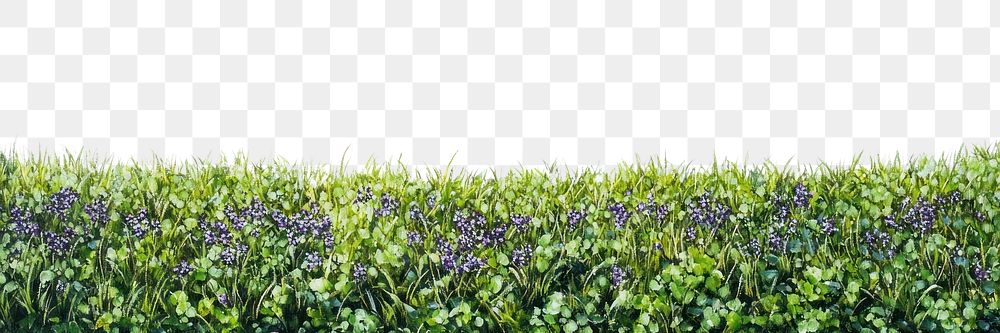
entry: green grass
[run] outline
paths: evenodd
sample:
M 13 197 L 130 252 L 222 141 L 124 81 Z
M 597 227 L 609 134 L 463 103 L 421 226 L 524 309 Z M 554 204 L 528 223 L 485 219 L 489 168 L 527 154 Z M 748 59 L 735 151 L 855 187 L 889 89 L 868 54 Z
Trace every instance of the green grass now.
M 997 147 L 975 147 L 947 157 L 917 159 L 793 169 L 767 165 L 752 167 L 721 163 L 705 168 L 673 167 L 660 162 L 625 164 L 612 171 L 517 170 L 501 176 L 444 169 L 415 172 L 404 166 L 371 164 L 361 172 L 273 163 L 251 163 L 239 158 L 223 163 L 97 163 L 69 154 L 57 157 L 0 155 L 0 287 L 0 331 L 229 331 L 233 332 L 350 331 L 565 331 L 888 332 L 1000 330 L 996 282 L 1000 277 L 997 234 L 1000 170 Z M 482 260 L 481 268 L 460 272 L 451 268 L 443 243 L 451 244 L 457 266 Z M 91 218 L 97 199 L 107 203 L 108 223 Z M 64 211 L 52 203 L 72 191 L 80 195 Z M 267 210 L 255 218 L 248 209 L 257 200 Z M 189 275 L 174 272 L 183 260 L 192 266 Z M 358 200 L 360 188 L 372 191 L 371 200 Z M 585 216 L 572 227 L 569 212 Z M 145 208 L 146 220 L 131 218 Z M 528 221 L 519 229 L 513 220 Z

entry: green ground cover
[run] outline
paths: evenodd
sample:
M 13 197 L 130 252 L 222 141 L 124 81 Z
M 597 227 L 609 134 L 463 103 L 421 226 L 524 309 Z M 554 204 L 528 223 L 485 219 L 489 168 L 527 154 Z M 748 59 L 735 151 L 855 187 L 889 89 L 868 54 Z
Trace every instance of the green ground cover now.
M 891 332 L 1000 330 L 1000 301 L 996 292 L 1000 212 L 1000 152 L 993 147 L 965 149 L 955 156 L 796 170 L 770 165 L 747 167 L 725 163 L 706 168 L 679 168 L 653 162 L 623 165 L 613 172 L 522 170 L 500 176 L 439 170 L 420 172 L 376 164 L 360 172 L 292 166 L 285 163 L 249 163 L 241 159 L 226 163 L 94 163 L 70 156 L 44 157 L 0 155 L 0 324 L 2 331 L 206 331 L 210 332 L 449 331 L 657 332 L 688 331 L 767 332 Z

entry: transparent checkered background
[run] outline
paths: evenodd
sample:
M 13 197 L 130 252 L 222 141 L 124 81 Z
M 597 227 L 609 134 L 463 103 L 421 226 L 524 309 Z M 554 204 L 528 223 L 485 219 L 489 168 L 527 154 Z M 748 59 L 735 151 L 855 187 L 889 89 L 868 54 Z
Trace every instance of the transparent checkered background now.
M 568 166 L 600 166 L 657 156 L 673 163 L 709 164 L 714 156 L 742 162 L 841 163 L 860 153 L 862 157 L 949 153 L 963 144 L 985 144 L 1000 138 L 1000 85 L 1000 5 L 987 0 L 718 1 L 631 0 L 473 1 L 321 0 L 0 0 L 0 147 L 22 151 L 88 151 L 118 158 L 211 158 L 243 151 L 256 160 L 279 156 L 292 161 L 359 164 L 370 159 L 400 161 L 411 165 L 536 166 L 549 161 Z

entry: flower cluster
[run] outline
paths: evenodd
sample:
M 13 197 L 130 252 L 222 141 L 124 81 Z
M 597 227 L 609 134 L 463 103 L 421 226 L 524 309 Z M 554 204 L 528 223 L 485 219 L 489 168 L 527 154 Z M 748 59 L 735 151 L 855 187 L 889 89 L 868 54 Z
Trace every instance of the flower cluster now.
M 72 227 L 65 227 L 62 233 L 46 231 L 44 234 L 45 243 L 49 251 L 60 257 L 65 257 L 66 254 L 70 253 L 75 242 L 76 234 Z
M 615 202 L 608 207 L 614 217 L 614 221 L 616 228 L 620 229 L 624 227 L 627 223 L 631 217 L 631 212 L 628 211 L 624 204 L 619 202 Z
M 384 192 L 381 197 L 381 207 L 375 211 L 375 217 L 386 217 L 394 213 L 398 208 L 400 204 L 398 200 L 389 194 Z
M 231 266 L 237 263 L 241 255 L 246 253 L 249 249 L 247 245 L 243 244 L 234 244 L 236 245 L 224 248 L 220 254 L 220 258 L 221 262 L 225 265 Z
M 229 229 L 228 225 L 222 222 L 216 222 L 212 223 L 206 222 L 203 217 L 199 222 L 199 228 L 202 233 L 202 239 L 206 245 L 210 246 L 218 244 L 221 245 L 227 245 L 232 241 L 233 237 Z
M 839 230 L 836 225 L 833 219 L 827 218 L 820 218 L 818 222 L 821 231 L 825 234 L 829 236 L 834 234 Z
M 437 241 L 438 254 L 442 261 L 442 266 L 447 270 L 459 274 L 477 271 L 485 265 L 485 261 L 469 253 L 460 256 L 453 251 L 451 243 L 439 237 Z
M 453 221 L 459 233 L 458 239 L 459 251 L 468 251 L 481 245 L 484 243 L 484 228 L 486 224 L 486 220 L 484 216 L 477 212 L 468 213 L 460 212 L 454 215 Z
M 218 300 L 220 304 L 224 307 L 228 307 L 229 305 L 229 299 L 227 294 L 225 293 L 220 293 L 217 297 Z
M 413 246 L 422 243 L 423 239 L 423 237 L 420 232 L 416 231 L 411 231 L 407 233 L 407 241 L 408 245 Z
M 617 287 L 621 286 L 624 282 L 625 276 L 626 276 L 626 272 L 623 268 L 616 264 L 611 267 L 611 281 L 613 286 Z
M 428 208 L 432 209 L 436 206 L 437 202 L 437 196 L 433 193 L 432 193 L 427 196 L 426 200 L 426 204 Z
M 69 188 L 64 187 L 57 192 L 51 195 L 48 205 L 45 206 L 45 211 L 55 215 L 61 220 L 65 220 L 67 213 L 72 206 L 79 198 L 79 193 Z
M 10 217 L 12 224 L 11 228 L 16 235 L 24 237 L 33 237 L 39 235 L 41 229 L 39 225 L 33 221 L 34 216 L 32 212 L 22 208 L 14 206 L 10 211 Z
M 533 255 L 533 250 L 529 245 L 524 245 L 512 251 L 511 259 L 511 263 L 516 267 L 523 267 L 527 266 L 530 260 Z
M 98 198 L 83 207 L 84 212 L 90 219 L 94 223 L 100 226 L 106 225 L 110 221 L 109 212 L 108 206 L 103 198 Z
M 123 222 L 124 224 L 130 231 L 132 236 L 141 239 L 145 238 L 148 234 L 158 232 L 160 229 L 160 222 L 147 216 L 147 209 L 141 209 L 135 214 L 131 214 L 126 216 Z
M 988 280 L 991 273 L 991 269 L 984 269 L 982 265 L 979 261 L 975 261 L 977 262 L 972 263 L 972 277 L 978 282 L 983 282 Z
M 416 205 L 410 205 L 409 215 L 411 220 L 422 224 L 426 224 L 427 220 L 426 216 L 422 210 Z
M 688 214 L 694 223 L 708 227 L 713 228 L 717 227 L 729 220 L 729 218 L 732 212 L 729 206 L 712 197 L 711 192 L 705 192 L 698 198 L 697 202 L 689 203 Z
M 567 213 L 568 226 L 570 230 L 575 230 L 581 221 L 583 221 L 586 217 L 586 213 L 581 211 L 572 210 Z
M 689 242 L 693 242 L 697 240 L 696 229 L 693 227 L 689 227 L 685 229 L 685 239 Z
M 312 271 L 319 267 L 322 263 L 322 259 L 316 251 L 307 254 L 306 258 L 304 260 L 303 265 L 307 270 Z
M 522 232 L 526 230 L 527 226 L 531 223 L 532 218 L 524 215 L 515 214 L 510 216 L 510 223 L 516 228 L 518 232 Z
M 778 252 L 784 253 L 786 251 L 788 242 L 788 237 L 780 232 L 776 230 L 772 230 L 768 235 L 768 244 L 773 251 Z
M 485 261 L 469 253 L 465 255 L 462 259 L 462 263 L 459 267 L 457 274 L 466 273 L 479 271 L 481 269 L 485 266 Z
M 455 255 L 451 243 L 441 238 L 437 238 L 437 251 L 440 258 L 441 258 L 442 264 L 445 270 L 453 271 L 457 268 L 456 264 L 456 260 Z
M 329 241 L 328 247 L 332 247 L 332 233 L 330 229 L 332 222 L 329 216 L 320 216 L 319 207 L 314 204 L 311 210 L 303 210 L 291 216 L 284 215 L 278 211 L 272 211 L 272 218 L 277 228 L 285 233 L 290 245 L 297 245 L 307 241 L 308 236 L 323 237 L 325 242 Z
M 230 206 L 226 206 L 224 210 L 224 214 L 226 217 L 234 227 L 235 229 L 240 230 L 245 228 L 247 224 L 247 220 L 242 213 Z
M 874 229 L 865 232 L 862 238 L 870 253 L 875 254 L 880 254 L 887 258 L 895 256 L 896 250 L 895 246 L 892 242 L 891 236 L 889 234 L 878 229 Z
M 194 271 L 194 267 L 186 260 L 181 260 L 181 262 L 176 265 L 171 271 L 179 278 L 183 278 L 187 276 Z
M 905 212 L 900 219 L 902 223 L 920 234 L 926 234 L 933 226 L 937 218 L 937 208 L 930 202 L 920 197 L 912 206 L 908 206 L 909 202 L 909 198 L 905 198 L 900 208 L 901 211 L 905 209 Z
M 363 204 L 368 202 L 373 199 L 372 191 L 370 186 L 366 185 L 358 189 L 354 202 L 356 204 Z
M 655 216 L 657 221 L 661 221 L 665 218 L 667 213 L 669 212 L 669 208 L 667 204 L 657 204 L 654 200 L 653 195 L 651 192 L 647 197 L 647 202 L 642 202 L 637 205 L 637 210 L 641 212 L 648 217 Z
M 752 238 L 744 247 L 744 254 L 749 255 L 755 257 L 759 257 L 762 253 L 762 249 L 760 241 L 756 238 Z
M 367 281 L 368 276 L 367 273 L 367 269 L 364 264 L 359 262 L 354 264 L 352 271 L 352 276 L 357 284 L 362 284 Z
M 797 208 L 809 208 L 809 203 L 813 195 L 803 183 L 799 182 L 794 188 L 794 192 L 793 203 Z
M 509 226 L 505 224 L 502 224 L 495 227 L 485 234 L 483 240 L 483 246 L 493 246 L 495 247 L 503 244 L 506 240 L 506 234 Z

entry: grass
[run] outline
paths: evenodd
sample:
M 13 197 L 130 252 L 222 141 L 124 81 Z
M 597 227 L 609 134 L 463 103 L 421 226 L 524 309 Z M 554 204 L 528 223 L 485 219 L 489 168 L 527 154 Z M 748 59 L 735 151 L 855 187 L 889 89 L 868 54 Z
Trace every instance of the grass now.
M 0 155 L 0 262 L 0 326 L 6 331 L 196 331 L 219 332 L 325 331 L 614 331 L 839 332 L 980 331 L 999 330 L 997 283 L 999 154 L 996 146 L 966 148 L 952 156 L 830 166 L 793 169 L 767 164 L 753 167 L 720 162 L 702 169 L 653 161 L 624 164 L 610 172 L 587 169 L 561 172 L 557 168 L 516 170 L 504 175 L 445 169 L 413 170 L 403 165 L 369 164 L 363 171 L 293 165 L 285 162 L 251 163 L 240 157 L 224 162 L 97 163 L 76 155 Z

